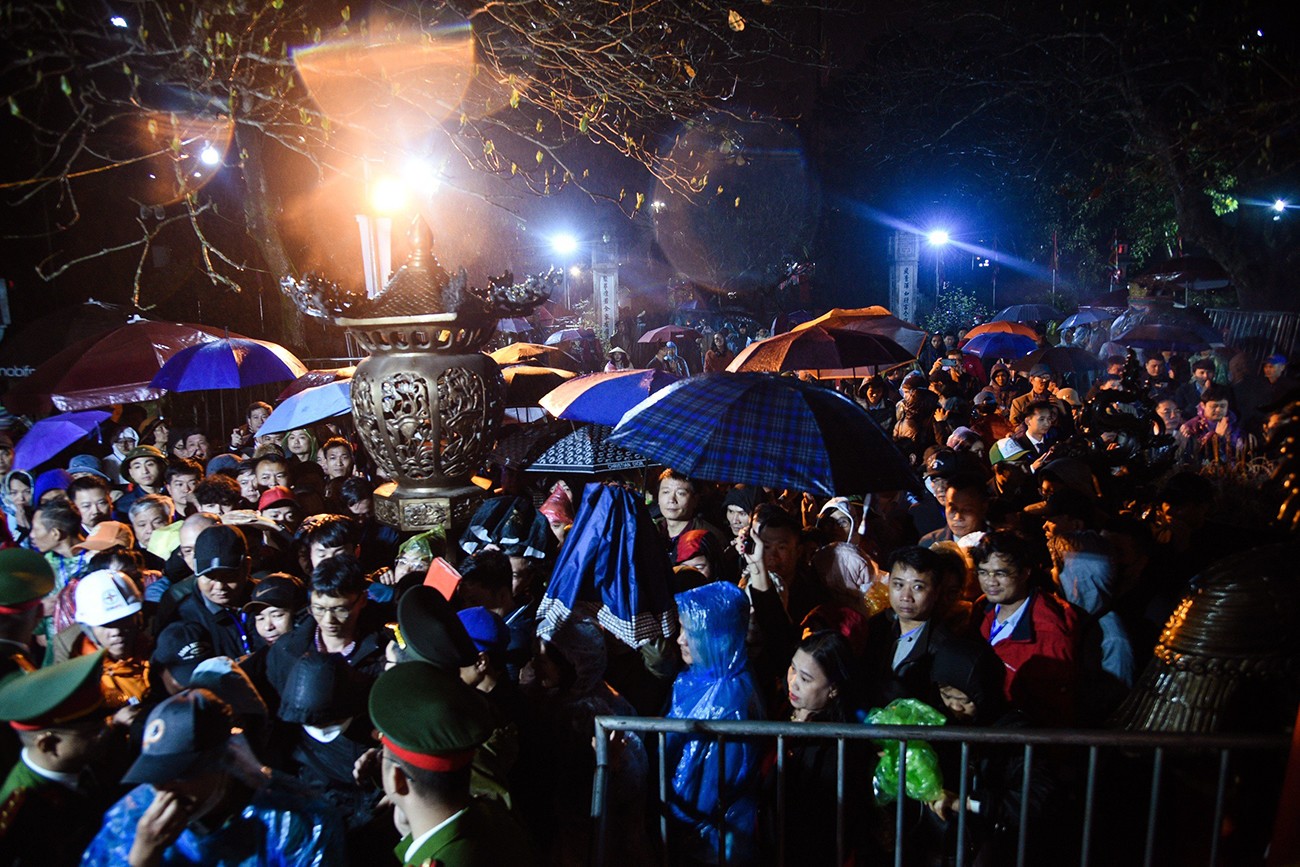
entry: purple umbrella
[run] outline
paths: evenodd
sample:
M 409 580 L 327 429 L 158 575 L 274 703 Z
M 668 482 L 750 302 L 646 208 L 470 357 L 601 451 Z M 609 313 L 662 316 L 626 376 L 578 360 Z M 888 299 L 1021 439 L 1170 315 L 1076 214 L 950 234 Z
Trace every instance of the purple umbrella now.
M 678 377 L 666 372 L 657 370 L 624 370 L 583 376 L 561 384 L 538 401 L 540 405 L 554 416 L 565 419 L 590 422 L 612 426 L 616 425 L 627 411 L 655 392 L 676 381 Z
M 1019 358 L 1032 352 L 1038 348 L 1037 341 L 1019 334 L 1003 332 L 986 332 L 969 339 L 962 348 L 963 351 L 973 353 L 983 360 L 1003 358 Z
M 246 338 L 231 338 L 227 337 L 190 347 L 179 352 L 167 361 L 150 382 L 150 386 L 177 392 L 239 388 L 268 383 L 295 379 L 307 372 L 306 366 L 286 349 L 274 343 Z
M 14 447 L 13 465 L 17 468 L 32 470 L 53 458 L 60 452 L 94 432 L 100 423 L 111 417 L 109 412 L 101 410 L 88 410 L 51 416 L 36 422 Z

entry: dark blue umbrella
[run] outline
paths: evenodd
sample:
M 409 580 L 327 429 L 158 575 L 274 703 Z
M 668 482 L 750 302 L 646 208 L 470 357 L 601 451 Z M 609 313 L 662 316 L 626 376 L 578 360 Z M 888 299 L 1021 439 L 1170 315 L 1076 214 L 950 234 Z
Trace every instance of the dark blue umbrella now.
M 975 354 L 983 360 L 1003 358 L 1018 358 L 1028 354 L 1038 348 L 1037 341 L 1019 334 L 1011 333 L 986 332 L 978 335 L 967 341 L 962 348 L 963 351 Z
M 89 410 L 61 414 L 41 419 L 19 440 L 14 449 L 13 464 L 16 468 L 32 470 L 51 459 L 65 449 L 93 433 L 100 423 L 110 418 L 110 413 L 102 410 Z
M 279 433 L 307 427 L 323 420 L 351 413 L 351 402 L 350 398 L 351 380 L 347 379 L 309 388 L 288 397 L 277 406 L 259 430 L 259 434 Z
M 176 392 L 238 388 L 295 379 L 307 372 L 306 366 L 286 349 L 274 343 L 246 338 L 225 337 L 181 350 L 166 362 L 150 382 L 150 386 Z
M 626 412 L 650 395 L 678 380 L 675 375 L 659 370 L 623 370 L 582 376 L 561 384 L 537 402 L 554 416 L 565 419 L 597 423 L 614 427 Z
M 537 635 L 549 639 L 574 614 L 594 616 L 603 627 L 633 649 L 657 638 L 671 638 L 677 631 L 677 611 L 671 587 L 672 568 L 665 553 L 661 537 L 638 494 L 625 487 L 590 482 L 583 491 L 573 525 L 560 552 L 545 593 L 537 611 Z
M 998 312 L 991 320 L 996 321 L 1037 322 L 1053 320 L 1059 317 L 1059 311 L 1049 305 L 1039 304 L 1024 304 L 1010 306 Z
M 798 379 L 758 373 L 712 373 L 684 379 L 661 390 L 627 413 L 610 439 L 689 476 L 721 482 L 794 489 L 829 496 L 911 488 L 917 484 L 906 459 L 883 430 L 855 402 L 833 391 Z

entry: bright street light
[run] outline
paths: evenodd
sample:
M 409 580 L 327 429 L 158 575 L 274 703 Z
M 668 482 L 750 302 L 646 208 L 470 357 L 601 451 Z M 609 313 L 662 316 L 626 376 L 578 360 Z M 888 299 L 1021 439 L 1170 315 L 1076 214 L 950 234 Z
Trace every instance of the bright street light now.
M 573 277 L 581 277 L 581 270 L 579 266 L 575 265 L 569 269 L 569 274 Z
M 579 246 L 578 241 L 572 234 L 561 234 L 554 236 L 551 240 L 552 246 L 555 252 L 561 255 L 567 256 L 576 252 Z
M 376 213 L 390 215 L 405 209 L 409 203 L 409 186 L 398 179 L 390 176 L 385 176 L 377 179 L 372 183 L 370 193 L 371 205 Z
M 936 246 L 941 246 L 946 245 L 950 239 L 949 233 L 945 230 L 937 229 L 929 232 L 926 236 L 929 244 Z
M 221 152 L 216 148 L 209 144 L 204 147 L 199 156 L 200 161 L 207 166 L 216 166 L 221 162 L 222 158 Z

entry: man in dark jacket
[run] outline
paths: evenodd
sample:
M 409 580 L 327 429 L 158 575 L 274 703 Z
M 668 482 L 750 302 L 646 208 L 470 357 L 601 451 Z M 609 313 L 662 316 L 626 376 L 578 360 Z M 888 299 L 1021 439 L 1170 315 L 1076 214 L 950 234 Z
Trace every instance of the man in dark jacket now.
M 313 570 L 309 591 L 309 610 L 311 618 L 303 621 L 289 634 L 276 641 L 267 656 L 267 674 L 271 689 L 279 696 L 283 695 L 291 667 L 302 656 L 310 652 L 340 654 L 367 686 L 384 669 L 384 654 L 387 638 L 383 631 L 383 618 L 373 612 L 367 598 L 367 582 L 355 557 L 349 554 L 340 554 L 324 560 Z
M 209 640 L 209 645 L 214 655 L 238 659 L 261 646 L 262 640 L 242 610 L 255 583 L 250 580 L 250 569 L 247 545 L 244 536 L 233 527 L 218 525 L 203 529 L 194 543 L 195 587 L 199 591 L 188 596 L 176 607 L 176 621 L 167 626 L 167 630 L 188 626 L 198 628 Z

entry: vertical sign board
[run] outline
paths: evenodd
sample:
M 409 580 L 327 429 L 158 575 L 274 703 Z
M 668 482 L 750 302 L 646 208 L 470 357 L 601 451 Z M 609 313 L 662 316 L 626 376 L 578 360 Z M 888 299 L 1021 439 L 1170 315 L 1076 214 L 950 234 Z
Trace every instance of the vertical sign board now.
M 592 246 L 592 269 L 594 288 L 594 304 L 597 321 L 598 336 L 603 340 L 608 340 L 615 330 L 618 313 L 618 263 L 615 243 L 605 240 Z
M 908 231 L 897 231 L 890 240 L 890 309 L 897 317 L 910 322 L 914 321 L 917 305 L 917 278 L 919 266 L 919 244 L 920 236 Z

